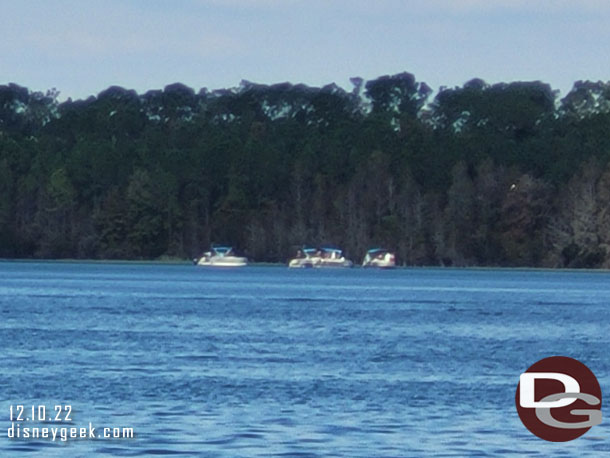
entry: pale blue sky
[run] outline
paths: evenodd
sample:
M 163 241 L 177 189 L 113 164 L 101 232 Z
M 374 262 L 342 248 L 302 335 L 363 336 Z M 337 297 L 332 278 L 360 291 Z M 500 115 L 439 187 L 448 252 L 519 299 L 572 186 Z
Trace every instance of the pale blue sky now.
M 60 98 L 83 98 L 97 93 L 111 85 L 119 85 L 142 92 L 179 81 L 197 90 L 236 87 L 242 79 L 265 84 L 287 81 L 317 86 L 334 82 L 347 89 L 351 88 L 348 78 L 356 76 L 372 79 L 378 76 L 408 71 L 435 89 L 441 86 L 459 86 L 476 76 L 490 83 L 520 80 L 543 80 L 565 94 L 578 79 L 610 81 L 610 0 L 215 0 L 0 0 L 0 84 L 14 82 L 42 92 L 55 86 L 61 93 Z

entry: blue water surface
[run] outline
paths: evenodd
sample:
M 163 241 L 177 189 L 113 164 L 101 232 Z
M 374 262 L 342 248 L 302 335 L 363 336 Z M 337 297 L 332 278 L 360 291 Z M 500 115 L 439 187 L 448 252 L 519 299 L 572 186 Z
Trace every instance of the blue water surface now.
M 570 443 L 548 443 L 528 433 L 515 410 L 515 392 L 520 373 L 544 356 L 563 355 L 581 360 L 597 375 L 604 394 L 609 389 L 610 274 L 606 272 L 439 269 L 398 269 L 391 271 L 355 269 L 290 270 L 284 267 L 249 267 L 227 271 L 184 265 L 146 264 L 1 262 L 0 273 L 0 456 L 137 456 L 172 455 L 222 457 L 597 456 L 610 452 L 608 420 Z M 21 422 L 20 426 L 132 427 L 136 434 L 134 439 L 88 439 L 66 440 L 8 438 L 10 406 L 72 406 L 71 422 Z

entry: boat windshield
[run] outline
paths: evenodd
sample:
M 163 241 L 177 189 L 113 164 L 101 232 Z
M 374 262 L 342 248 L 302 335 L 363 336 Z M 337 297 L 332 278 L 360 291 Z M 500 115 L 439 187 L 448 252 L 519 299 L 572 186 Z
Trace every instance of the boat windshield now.
M 343 254 L 342 253 L 342 250 L 338 249 L 330 248 L 322 248 L 321 250 L 327 253 L 335 253 L 339 255 Z
M 230 255 L 232 252 L 232 247 L 227 247 L 224 246 L 220 247 L 214 247 L 213 250 L 215 254 L 219 256 L 223 256 Z
M 305 248 L 301 251 L 303 252 L 305 256 L 309 257 L 315 255 L 316 251 L 316 249 L 314 248 Z

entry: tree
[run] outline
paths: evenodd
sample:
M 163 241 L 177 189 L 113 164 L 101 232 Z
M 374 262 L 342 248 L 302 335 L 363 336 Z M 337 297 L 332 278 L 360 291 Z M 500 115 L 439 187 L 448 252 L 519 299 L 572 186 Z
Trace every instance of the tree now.
M 447 253 L 442 257 L 451 259 L 453 265 L 465 265 L 472 264 L 474 255 L 473 238 L 473 229 L 475 218 L 475 188 L 467 167 L 465 163 L 461 161 L 456 164 L 452 170 L 452 184 L 448 191 L 447 196 L 448 201 L 445 210 L 445 215 L 447 232 L 446 236 L 447 242 Z
M 127 220 L 128 228 L 127 239 L 132 255 L 138 258 L 159 257 L 167 248 L 167 234 L 163 222 L 163 213 L 160 207 L 160 198 L 159 189 L 153 181 L 147 171 L 138 168 L 131 176 L 126 192 L 127 204 Z
M 547 248 L 544 238 L 545 229 L 549 219 L 551 188 L 547 183 L 528 174 L 522 174 L 505 192 L 501 211 L 500 234 L 507 264 L 517 266 L 536 266 L 540 264 Z

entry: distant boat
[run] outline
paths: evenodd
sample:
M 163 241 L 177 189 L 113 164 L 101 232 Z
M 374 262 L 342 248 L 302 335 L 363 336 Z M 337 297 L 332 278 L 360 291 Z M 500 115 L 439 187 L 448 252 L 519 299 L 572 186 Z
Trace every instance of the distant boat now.
M 313 268 L 318 261 L 318 258 L 315 256 L 318 250 L 314 248 L 304 247 L 296 251 L 296 256 L 288 261 L 288 267 L 293 268 Z
M 343 267 L 353 267 L 353 262 L 345 258 L 341 250 L 333 247 L 309 248 L 304 248 L 297 251 L 297 256 L 289 261 L 288 266 L 292 268 L 304 268 Z
M 395 266 L 395 257 L 394 253 L 382 248 L 375 248 L 367 251 L 362 264 L 363 267 L 392 268 L 396 267 Z
M 341 249 L 336 248 L 332 247 L 322 247 L 319 251 L 320 257 L 321 255 L 319 267 L 353 267 L 353 262 L 345 258 Z
M 223 267 L 242 267 L 248 264 L 247 258 L 235 255 L 232 247 L 224 246 L 214 246 L 210 251 L 206 252 L 199 258 L 194 260 L 196 265 L 200 266 Z

